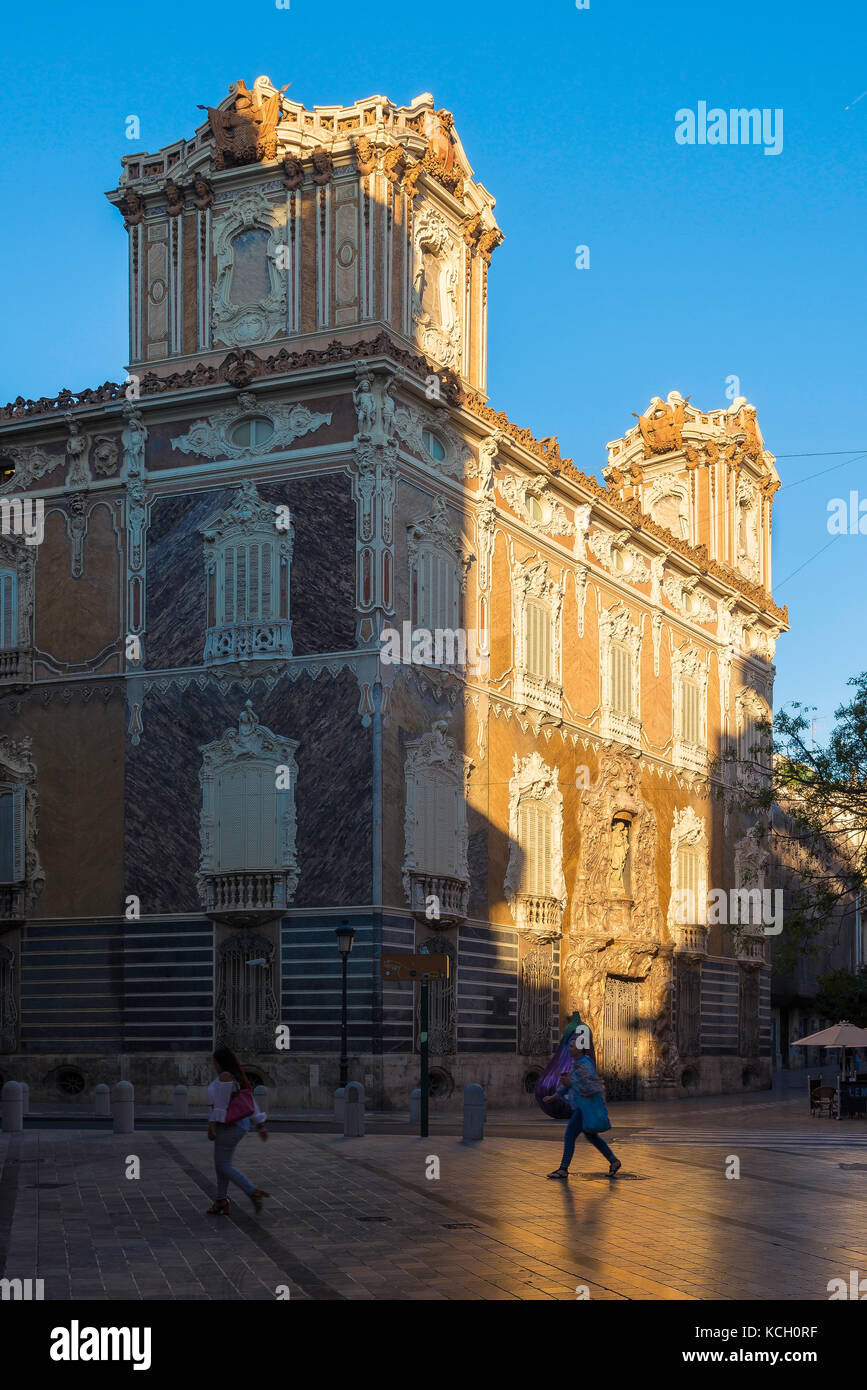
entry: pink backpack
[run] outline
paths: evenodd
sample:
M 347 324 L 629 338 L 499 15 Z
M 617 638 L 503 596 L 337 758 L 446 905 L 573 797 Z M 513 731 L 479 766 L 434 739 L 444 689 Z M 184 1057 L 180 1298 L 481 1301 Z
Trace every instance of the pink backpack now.
M 251 1089 L 242 1089 L 233 1096 L 227 1109 L 224 1123 L 233 1124 L 254 1114 L 256 1109 Z

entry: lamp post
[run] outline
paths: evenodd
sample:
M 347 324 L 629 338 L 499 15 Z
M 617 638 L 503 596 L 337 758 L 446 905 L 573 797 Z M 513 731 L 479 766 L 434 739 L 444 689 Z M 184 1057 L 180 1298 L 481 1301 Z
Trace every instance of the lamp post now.
M 348 1080 L 348 1054 L 347 1050 L 348 1008 L 347 986 L 348 978 L 348 958 L 353 946 L 355 931 L 349 924 L 347 919 L 342 919 L 341 926 L 335 930 L 342 961 L 342 1011 L 341 1030 L 340 1087 L 345 1088 Z

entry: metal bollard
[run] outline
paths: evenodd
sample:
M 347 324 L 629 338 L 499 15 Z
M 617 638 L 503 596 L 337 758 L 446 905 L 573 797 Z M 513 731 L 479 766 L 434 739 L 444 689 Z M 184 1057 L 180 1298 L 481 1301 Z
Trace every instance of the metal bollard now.
M 420 1123 L 421 1093 L 420 1088 L 416 1088 L 410 1092 L 410 1125 L 416 1125 Z
M 350 1083 L 346 1088 L 344 1124 L 344 1137 L 362 1137 L 364 1133 L 364 1089 L 360 1083 Z
M 480 1141 L 484 1136 L 483 1132 L 486 1115 L 486 1100 L 483 1088 L 478 1085 L 468 1085 L 464 1092 L 463 1131 L 462 1138 L 464 1143 Z
M 253 1089 L 253 1097 L 255 1106 L 257 1111 L 268 1114 L 268 1088 L 262 1084 Z
M 173 1097 L 173 1109 L 172 1113 L 174 1118 L 187 1118 L 189 1111 L 189 1100 L 187 1086 L 180 1084 L 174 1088 Z
M 0 1095 L 0 1108 L 2 1112 L 2 1133 L 14 1133 L 23 1131 L 23 1100 L 21 1083 L 13 1081 L 7 1081 L 3 1086 Z
M 124 1081 L 120 1081 L 114 1086 L 112 1094 L 112 1104 L 113 1132 L 125 1134 L 134 1132 L 135 1128 L 134 1103 L 134 1089 L 131 1083 Z
M 94 1088 L 93 1095 L 95 1116 L 101 1118 L 106 1118 L 110 1116 L 111 1112 L 111 1102 L 110 1091 L 108 1085 L 101 1083 Z
M 20 1083 L 22 1091 L 22 1099 L 23 1103 L 22 1112 L 25 1117 L 29 1114 L 29 1084 L 25 1082 Z
M 341 1087 L 336 1090 L 334 1094 L 334 1120 L 343 1125 L 345 1112 L 345 1088 Z

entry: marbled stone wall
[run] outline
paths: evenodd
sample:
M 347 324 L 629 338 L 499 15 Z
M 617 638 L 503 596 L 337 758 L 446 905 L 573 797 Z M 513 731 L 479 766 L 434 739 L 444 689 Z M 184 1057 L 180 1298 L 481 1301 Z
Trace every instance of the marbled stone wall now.
M 290 579 L 290 607 L 294 655 L 346 650 L 354 647 L 355 510 L 348 475 L 337 473 L 261 485 L 258 490 L 264 501 L 290 507 L 294 525 L 294 548 Z M 146 670 L 202 665 L 207 619 L 203 541 L 200 530 L 232 503 L 237 488 L 217 488 L 203 492 L 154 498 L 148 539 Z
M 261 723 L 278 735 L 297 740 L 297 856 L 301 873 L 293 906 L 329 906 L 371 901 L 371 734 L 362 728 L 357 712 L 359 693 L 354 675 L 345 671 L 335 678 L 325 674 L 313 681 L 306 673 L 293 683 L 283 679 L 268 693 L 263 681 L 254 681 L 250 691 L 233 682 L 223 694 L 214 679 L 191 683 L 184 692 L 172 684 L 165 691 L 149 690 L 145 700 L 140 745 L 127 744 L 126 779 L 125 891 L 140 896 L 142 914 L 202 911 L 194 882 L 199 866 L 201 791 L 201 746 L 220 738 L 228 727 L 235 725 L 248 697 Z

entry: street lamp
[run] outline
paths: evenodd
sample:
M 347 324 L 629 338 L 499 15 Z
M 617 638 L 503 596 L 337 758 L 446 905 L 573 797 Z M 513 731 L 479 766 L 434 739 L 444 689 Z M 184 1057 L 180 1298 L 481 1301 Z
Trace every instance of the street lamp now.
M 342 1089 L 346 1087 L 348 1079 L 347 1033 L 348 1025 L 348 1010 L 347 987 L 348 958 L 353 946 L 355 931 L 349 924 L 347 919 L 342 919 L 341 925 L 336 931 L 338 947 L 342 960 L 342 1010 L 341 1033 L 340 1078 L 339 1084 Z

